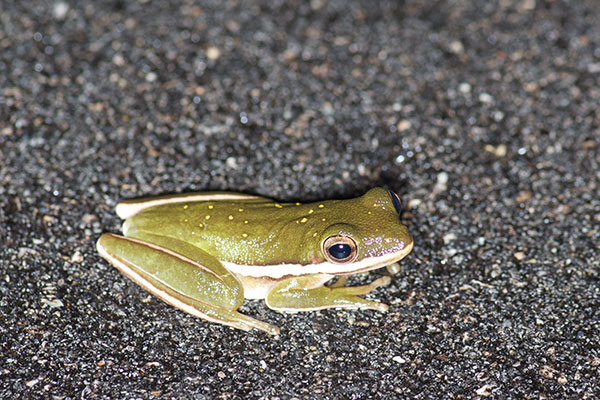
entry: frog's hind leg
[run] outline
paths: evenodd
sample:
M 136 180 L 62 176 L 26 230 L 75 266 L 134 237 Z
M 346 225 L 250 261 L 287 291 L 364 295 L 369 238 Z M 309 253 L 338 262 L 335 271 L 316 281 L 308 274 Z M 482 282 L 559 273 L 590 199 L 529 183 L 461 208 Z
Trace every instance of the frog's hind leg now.
M 178 240 L 154 235 L 138 235 L 135 239 L 112 234 L 105 234 L 98 240 L 97 247 L 100 254 L 114 266 L 140 286 L 164 301 L 181 310 L 200 318 L 247 331 L 255 328 L 274 335 L 280 333 L 278 328 L 235 311 L 244 301 L 243 288 L 238 280 L 215 258 L 194 246 Z

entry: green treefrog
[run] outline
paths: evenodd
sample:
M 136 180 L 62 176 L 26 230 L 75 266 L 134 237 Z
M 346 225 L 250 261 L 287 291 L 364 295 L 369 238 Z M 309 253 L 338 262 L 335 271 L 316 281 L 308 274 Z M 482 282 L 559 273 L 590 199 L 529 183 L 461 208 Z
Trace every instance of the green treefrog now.
M 101 256 L 140 286 L 175 307 L 200 318 L 247 331 L 255 328 L 274 335 L 279 334 L 279 328 L 237 312 L 245 299 L 264 299 L 269 308 L 283 312 L 293 312 L 335 308 L 387 310 L 388 305 L 359 297 L 391 282 L 388 276 L 381 277 L 366 286 L 344 287 L 346 276 L 390 265 L 405 257 L 413 248 L 413 240 L 406 227 L 399 221 L 400 201 L 396 193 L 375 187 L 360 197 L 347 200 L 331 200 L 307 204 L 295 203 L 280 203 L 263 197 L 227 192 L 193 193 L 126 201 L 117 205 L 116 212 L 124 220 L 123 236 L 107 233 L 98 238 L 97 248 Z M 337 283 L 329 286 L 323 285 L 336 276 L 341 276 Z

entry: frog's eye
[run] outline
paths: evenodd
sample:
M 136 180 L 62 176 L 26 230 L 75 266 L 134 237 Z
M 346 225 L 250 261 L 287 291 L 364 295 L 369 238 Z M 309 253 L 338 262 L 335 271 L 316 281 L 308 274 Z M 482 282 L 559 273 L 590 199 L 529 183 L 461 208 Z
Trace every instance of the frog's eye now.
M 392 202 L 398 214 L 400 215 L 402 210 L 401 201 L 398 195 L 392 191 L 388 191 L 390 195 Z
M 349 237 L 345 236 L 332 236 L 323 241 L 323 253 L 328 260 L 329 261 L 335 263 L 347 263 L 353 261 L 357 255 L 357 250 L 355 241 Z

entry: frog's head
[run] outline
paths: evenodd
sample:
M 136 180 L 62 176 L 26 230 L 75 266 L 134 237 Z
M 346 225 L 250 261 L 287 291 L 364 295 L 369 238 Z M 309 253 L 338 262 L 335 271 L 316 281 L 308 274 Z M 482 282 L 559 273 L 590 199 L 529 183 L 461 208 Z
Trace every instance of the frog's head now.
M 343 201 L 344 208 L 332 207 L 331 214 L 327 220 L 335 223 L 324 228 L 320 237 L 320 255 L 325 261 L 327 271 L 321 272 L 336 274 L 347 274 L 370 270 L 392 264 L 409 254 L 413 246 L 413 240 L 406 227 L 400 221 L 401 206 L 399 198 L 394 192 L 375 187 L 359 198 Z

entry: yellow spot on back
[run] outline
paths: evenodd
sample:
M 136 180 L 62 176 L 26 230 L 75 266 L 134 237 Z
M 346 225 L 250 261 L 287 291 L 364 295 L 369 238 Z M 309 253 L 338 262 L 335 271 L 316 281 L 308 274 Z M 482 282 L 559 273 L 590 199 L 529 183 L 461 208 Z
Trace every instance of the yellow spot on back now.
M 377 203 L 374 203 L 373 206 L 376 207 L 377 207 Z
M 368 211 L 368 214 L 371 215 L 373 213 L 370 211 Z
M 315 237 L 319 234 L 316 232 L 311 236 Z
M 233 215 L 229 215 L 228 218 L 229 220 L 233 220 Z
M 300 206 L 302 204 L 300 202 L 296 202 L 295 204 L 296 206 Z
M 304 223 L 308 221 L 309 220 L 305 217 L 304 217 L 299 221 L 302 223 Z
M 275 207 L 278 208 L 283 208 L 283 206 L 281 204 L 275 203 Z
M 308 212 L 308 214 L 310 214 L 314 213 L 314 210 L 312 209 L 311 208 Z
M 248 224 L 249 221 L 248 220 L 244 220 L 244 224 Z
M 202 224 L 201 222 L 198 226 L 201 228 L 205 227 L 204 226 L 203 222 Z
M 208 205 L 208 209 L 213 209 L 214 207 L 214 205 L 210 204 Z
M 184 222 L 186 222 L 187 224 L 188 220 L 187 217 L 186 219 L 185 217 Z
M 205 218 L 206 220 L 210 219 L 210 215 L 206 215 Z
M 249 236 L 248 235 L 247 233 L 243 233 L 242 236 L 243 237 L 245 238 Z
M 187 209 L 188 207 L 188 206 L 186 203 L 183 207 L 183 209 Z
M 324 208 L 325 207 L 324 204 L 320 204 L 319 203 L 318 208 Z
M 326 220 L 326 218 L 322 218 L 322 221 L 325 222 Z
M 243 208 L 239 208 L 238 211 L 239 212 L 243 212 L 244 211 Z

